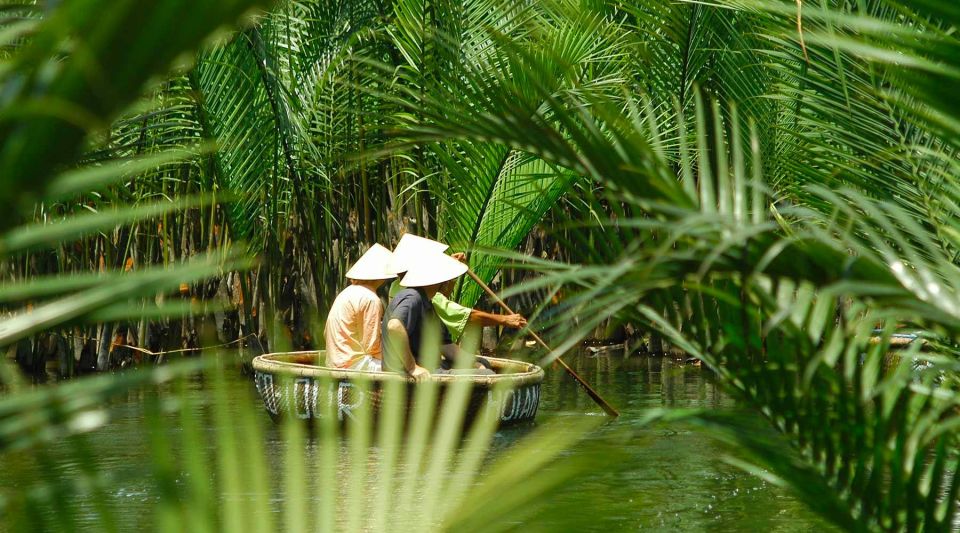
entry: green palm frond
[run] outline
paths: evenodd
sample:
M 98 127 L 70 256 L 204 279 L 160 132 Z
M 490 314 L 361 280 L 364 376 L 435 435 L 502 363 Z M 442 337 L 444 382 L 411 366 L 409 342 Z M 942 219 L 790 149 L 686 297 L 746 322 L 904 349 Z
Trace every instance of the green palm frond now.
M 940 494 L 952 494 L 959 482 L 948 450 L 956 446 L 956 397 L 941 381 L 959 370 L 951 357 L 924 356 L 916 349 L 892 357 L 887 352 L 890 335 L 900 323 L 957 338 L 960 314 L 954 306 L 959 270 L 938 251 L 922 250 L 916 243 L 927 231 L 898 206 L 870 200 L 855 192 L 811 191 L 833 205 L 846 207 L 838 219 L 825 219 L 812 212 L 789 214 L 791 236 L 781 236 L 780 226 L 748 206 L 739 214 L 736 205 L 750 206 L 746 170 L 732 153 L 731 176 L 717 175 L 710 210 L 660 212 L 661 220 L 620 221 L 645 233 L 654 231 L 665 245 L 630 247 L 613 265 L 561 271 L 540 283 L 579 283 L 584 289 L 566 304 L 584 317 L 621 315 L 645 323 L 712 367 L 735 395 L 762 415 L 793 444 L 789 454 L 778 444 L 752 440 L 749 432 L 734 439 L 759 455 L 753 470 L 794 489 L 810 506 L 841 526 L 851 530 L 949 529 L 956 518 L 955 497 L 938 500 Z M 842 258 L 821 259 L 818 250 L 834 248 L 850 250 L 848 268 L 854 257 L 872 264 L 879 277 L 860 269 L 835 270 Z M 871 341 L 876 324 L 887 324 L 879 344 Z
M 315 434 L 325 459 L 316 465 L 325 481 L 321 506 L 312 506 L 301 469 L 307 466 L 307 438 L 299 420 L 284 421 L 286 509 L 281 522 L 270 511 L 270 478 L 266 431 L 249 395 L 229 396 L 215 360 L 206 360 L 10 394 L 0 400 L 0 452 L 29 448 L 36 454 L 40 475 L 23 490 L 0 495 L 4 523 L 16 528 L 79 529 L 91 516 L 104 530 L 118 530 L 117 497 L 108 489 L 113 480 L 95 464 L 98 449 L 86 435 L 111 419 L 104 405 L 113 397 L 137 387 L 167 387 L 166 382 L 204 368 L 213 395 L 199 417 L 184 393 L 186 378 L 178 381 L 175 395 L 162 388 L 146 400 L 146 419 L 137 428 L 150 452 L 149 464 L 117 474 L 147 479 L 158 498 L 155 516 L 141 517 L 162 530 L 241 530 L 274 531 L 279 523 L 293 532 L 318 524 L 419 529 L 483 527 L 478 518 L 501 523 L 545 490 L 577 472 L 577 462 L 570 460 L 532 487 L 528 478 L 591 427 L 540 428 L 519 455 L 497 462 L 487 480 L 481 475 L 494 434 L 496 419 L 486 418 L 463 439 L 462 420 L 469 382 L 451 391 L 438 415 L 430 386 L 418 388 L 413 428 L 400 440 L 405 401 L 398 399 L 383 432 L 373 433 L 372 416 L 360 414 L 358 423 L 347 424 L 350 464 L 338 472 L 339 429 L 331 412 Z M 309 224 L 301 209 L 308 200 L 293 184 L 304 161 L 319 156 L 302 128 L 317 110 L 296 108 L 288 102 L 295 81 L 281 77 L 284 68 L 264 36 L 276 28 L 270 19 L 261 26 L 239 33 L 203 55 L 191 74 L 175 78 L 144 99 L 143 105 L 94 137 L 95 149 L 85 155 L 85 165 L 75 166 L 78 157 L 59 156 L 73 168 L 67 174 L 44 176 L 52 192 L 42 198 L 64 203 L 37 209 L 63 208 L 68 215 L 35 226 L 2 231 L 3 255 L 49 246 L 93 232 L 168 216 L 184 206 L 182 201 L 143 202 L 143 198 L 234 188 L 250 191 L 262 186 L 254 180 L 270 178 L 271 208 L 253 204 L 243 197 L 232 221 L 237 227 L 243 223 L 236 213 L 253 213 L 252 223 L 272 221 L 263 214 L 299 217 L 298 223 Z M 175 305 L 146 309 L 130 301 L 221 272 L 250 266 L 224 247 L 221 254 L 174 268 L 138 269 L 134 273 L 46 279 L 0 286 L 3 302 L 43 302 L 2 322 L 0 346 L 34 332 L 83 319 L 114 320 L 140 313 L 166 316 Z M 375 444 L 397 468 L 377 473 L 375 486 L 366 475 L 370 450 Z M 79 217 L 69 213 L 84 206 L 70 201 L 103 195 L 100 212 Z M 76 476 L 54 476 L 52 466 L 65 459 L 81 466 Z M 16 388 L 4 363 L 0 369 L 6 387 Z M 97 113 L 100 126 L 122 108 Z M 125 198 L 141 192 L 136 206 L 123 208 Z M 367 503 L 382 493 L 373 513 L 364 513 Z M 143 176 L 160 181 L 158 185 L 135 183 Z M 87 498 L 94 503 L 90 514 L 80 509 Z M 210 154 L 200 140 L 218 142 Z M 166 34 L 158 21 L 149 35 Z M 510 164 L 526 168 L 532 161 L 518 159 Z M 207 180 L 199 184 L 186 178 L 199 174 Z M 261 230 L 252 227 L 247 235 L 257 238 Z M 341 486 L 348 488 L 340 495 L 329 489 Z M 5 138 L 5 150 L 17 144 Z M 67 446 L 58 452 L 52 440 Z M 434 460 L 424 460 L 429 449 Z
M 850 30 L 850 35 L 840 38 L 828 37 L 837 47 L 850 53 L 889 67 L 885 70 L 893 85 L 904 93 L 893 92 L 886 96 L 896 105 L 910 111 L 923 118 L 937 131 L 944 133 L 944 139 L 955 146 L 960 129 L 956 117 L 960 115 L 960 110 L 950 92 L 960 75 L 957 57 L 960 45 L 954 30 L 958 22 L 956 7 L 948 3 L 939 3 L 926 0 L 897 0 L 885 9 L 853 15 L 839 10 L 826 10 L 822 16 L 834 20 L 836 25 Z M 814 34 L 815 40 L 825 40 L 824 35 Z M 888 16 L 891 10 L 897 16 Z
M 793 492 L 838 526 L 852 530 L 948 530 L 957 522 L 957 344 L 960 339 L 960 192 L 956 154 L 960 137 L 958 7 L 933 0 L 655 2 L 505 2 L 500 0 L 292 1 L 209 49 L 187 75 L 169 79 L 109 127 L 105 126 L 140 95 L 148 75 L 161 72 L 221 22 L 235 20 L 247 3 L 198 3 L 173 38 L 160 28 L 189 6 L 181 2 L 141 6 L 74 0 L 42 22 L 38 4 L 23 1 L 0 9 L 0 108 L 11 110 L 0 123 L 0 200 L 16 207 L 0 217 L 0 253 L 19 253 L 128 223 L 176 216 L 178 205 L 166 199 L 230 190 L 240 195 L 229 214 L 230 230 L 279 263 L 282 237 L 304 242 L 311 271 L 318 304 L 362 242 L 413 226 L 471 252 L 470 265 L 488 282 L 507 260 L 540 272 L 507 296 L 527 290 L 558 296 L 537 326 L 565 326 L 555 358 L 604 320 L 638 323 L 705 362 L 736 398 L 780 435 L 773 442 L 716 413 L 658 413 L 663 418 L 690 416 L 753 455 L 734 463 Z M 481 426 L 461 442 L 456 407 L 463 391 L 453 391 L 436 433 L 428 432 L 432 390 L 421 388 L 409 438 L 400 439 L 397 420 L 375 429 L 368 418 L 347 427 L 346 469 L 336 471 L 338 427 L 322 427 L 320 477 L 328 487 L 347 479 L 344 490 L 313 509 L 305 498 L 290 498 L 281 524 L 294 531 L 318 523 L 327 528 L 468 528 L 515 511 L 531 493 L 502 498 L 503 486 L 515 489 L 567 442 L 549 431 L 530 448 L 474 486 L 493 428 Z M 182 410 L 184 458 L 172 454 L 163 400 L 151 403 L 149 430 L 161 529 L 276 529 L 265 486 L 264 437 L 248 401 L 234 421 L 221 382 L 208 420 Z M 67 321 L 138 312 L 118 302 L 246 263 L 223 261 L 139 273 L 45 279 L 0 285 L 0 303 L 43 302 L 0 325 L 0 344 Z M 62 399 L 45 391 L 0 404 L 0 441 L 30 446 L 45 441 L 5 415 L 26 404 L 45 414 L 51 434 L 73 434 L 85 419 L 75 408 L 55 412 Z M 76 516 L 66 494 L 102 494 L 102 479 L 90 474 L 77 482 L 47 478 L 11 504 L 25 521 L 45 505 L 57 506 L 58 525 L 70 529 Z M 552 212 L 581 265 L 524 257 L 513 250 L 570 189 L 577 194 Z M 302 426 L 284 424 L 287 493 L 303 485 Z M 364 455 L 372 443 L 385 453 L 378 474 L 385 486 L 366 487 Z M 887 354 L 892 333 L 919 330 L 923 339 L 896 355 Z M 199 452 L 205 422 L 215 428 L 218 458 Z M 335 516 L 336 505 L 351 509 L 375 498 L 370 515 Z M 35 200 L 40 225 L 11 229 Z M 59 25 L 91 38 L 62 46 Z M 218 211 L 205 205 L 189 209 L 216 226 Z M 458 297 L 473 305 L 480 290 L 466 283 Z M 84 401 L 100 401 L 109 391 L 99 384 Z M 189 471 L 188 496 L 178 493 L 181 472 Z M 94 72 L 78 50 L 103 60 Z M 422 461 L 427 447 L 437 452 L 435 464 Z M 144 27 L 134 40 L 120 30 Z
M 939 387 L 941 373 L 955 373 L 957 364 L 949 359 L 922 356 L 915 350 L 888 356 L 886 338 L 877 345 L 870 342 L 876 322 L 908 319 L 904 312 L 873 311 L 856 303 L 838 314 L 837 309 L 851 302 L 835 292 L 815 291 L 811 286 L 758 282 L 744 289 L 737 282 L 717 280 L 670 295 L 688 303 L 675 311 L 668 307 L 666 320 L 654 308 L 641 307 L 654 325 L 691 354 L 710 364 L 745 402 L 766 414 L 773 426 L 791 439 L 791 454 L 774 446 L 752 443 L 759 463 L 826 517 L 849 530 L 887 530 L 905 528 L 949 529 L 955 517 L 955 499 L 938 502 L 938 495 L 951 493 L 958 481 L 947 450 L 956 445 L 954 432 L 944 429 L 955 424 L 956 398 Z M 719 320 L 728 325 L 722 328 L 711 325 Z
M 934 198 L 943 195 L 953 196 L 952 184 L 942 176 L 953 158 L 953 151 L 927 129 L 909 109 L 895 102 L 907 103 L 908 95 L 891 89 L 892 75 L 836 44 L 850 38 L 851 30 L 826 15 L 826 9 L 805 10 L 806 47 L 801 49 L 793 23 L 780 12 L 755 15 L 766 19 L 764 32 L 774 47 L 768 54 L 770 69 L 780 78 L 774 95 L 783 102 L 782 115 L 776 124 L 781 139 L 773 152 L 763 151 L 768 175 L 775 177 L 774 186 L 783 199 L 826 210 L 831 208 L 805 192 L 807 184 L 817 183 L 836 188 L 853 187 L 873 197 L 888 198 L 914 213 L 917 218 L 941 226 L 947 218 Z M 894 21 L 899 12 L 877 6 L 872 15 L 880 20 Z
M 233 22 L 256 2 L 201 3 L 192 5 L 194 14 L 172 41 L 158 22 L 183 13 L 184 6 L 174 2 L 145 7 L 128 4 L 109 6 L 114 16 L 105 22 L 97 15 L 105 9 L 99 2 L 78 0 L 64 4 L 37 25 L 31 37 L 4 62 L 0 82 L 8 89 L 0 105 L 7 111 L 0 127 L 3 174 L 2 201 L 7 207 L 2 216 L 2 249 L 0 255 L 5 259 L 29 249 L 54 247 L 84 234 L 157 217 L 188 206 L 167 200 L 138 206 L 113 208 L 61 221 L 62 213 L 34 226 L 10 227 L 21 218 L 21 206 L 33 199 L 63 199 L 78 192 L 78 187 L 99 186 L 185 158 L 182 150 L 139 161 L 134 156 L 146 154 L 146 150 L 120 149 L 113 154 L 127 158 L 123 163 L 107 156 L 93 158 L 97 163 L 61 174 L 62 168 L 76 166 L 83 143 L 137 98 L 151 77 L 168 69 L 173 59 L 196 48 L 206 36 L 224 22 Z M 161 293 L 182 283 L 208 277 L 224 268 L 243 268 L 243 262 L 230 255 L 208 261 L 200 260 L 181 271 L 162 269 L 115 278 L 110 275 L 91 283 L 55 285 L 64 292 L 42 291 L 47 301 L 32 312 L 23 308 L 5 321 L 0 344 L 6 345 L 36 331 L 95 316 L 97 312 L 118 312 L 117 300 Z M 89 36 L 82 50 L 59 48 L 69 31 Z M 91 58 L 97 58 L 96 72 L 92 72 Z M 35 297 L 40 293 L 30 290 L 29 296 Z M 47 112 L 51 106 L 61 112 Z
M 492 191 L 488 193 L 485 208 L 468 241 L 476 250 L 471 254 L 470 263 L 472 269 L 482 279 L 491 281 L 502 264 L 496 256 L 484 254 L 483 247 L 516 248 L 529 233 L 531 229 L 569 188 L 577 177 L 573 174 L 552 166 L 537 158 L 518 152 L 511 152 L 502 166 Z M 461 303 L 469 306 L 475 304 L 482 294 L 480 287 L 474 283 L 464 285 L 458 298 Z M 456 239 L 448 237 L 448 242 L 457 243 Z
M 480 26 L 465 34 L 487 35 L 480 46 L 463 42 L 461 33 L 440 41 L 449 51 L 443 56 L 457 58 L 457 68 L 466 74 L 463 80 L 447 80 L 428 91 L 419 90 L 421 81 L 412 81 L 399 103 L 418 119 L 405 131 L 415 131 L 436 114 L 459 114 L 468 122 L 487 106 L 493 109 L 507 107 L 529 115 L 528 120 L 538 115 L 548 115 L 553 101 L 558 98 L 589 100 L 593 94 L 612 92 L 626 81 L 625 70 L 629 48 L 634 45 L 622 27 L 593 12 L 577 13 L 564 3 L 549 3 L 538 10 L 520 11 L 513 19 L 499 18 L 496 23 L 511 22 L 506 26 Z M 431 192 L 439 200 L 439 237 L 463 249 L 495 245 L 515 247 L 573 181 L 569 174 L 529 155 L 495 143 L 475 141 L 434 146 L 433 150 L 443 169 L 427 177 Z M 490 281 L 499 269 L 499 260 L 481 253 L 473 253 L 469 262 L 483 279 Z M 515 54 L 503 46 L 507 35 L 514 39 L 518 32 L 529 37 L 533 43 L 529 48 Z M 470 283 L 459 292 L 461 301 L 472 305 L 479 296 L 479 288 Z M 494 102 L 488 95 L 507 90 L 511 96 Z M 482 24 L 489 24 L 488 17 L 479 19 Z M 528 68 L 527 62 L 534 62 L 537 68 Z
M 153 512 L 136 518 L 162 531 L 192 530 L 305 531 L 317 528 L 378 531 L 413 530 L 492 530 L 506 527 L 519 512 L 536 508 L 537 497 L 587 468 L 587 461 L 566 457 L 543 475 L 541 469 L 597 425 L 596 419 L 539 427 L 517 442 L 513 452 L 491 460 L 489 456 L 496 434 L 496 417 L 480 417 L 466 429 L 462 423 L 472 384 L 464 380 L 448 390 L 439 410 L 436 384 L 409 389 L 416 399 L 408 405 L 406 388 L 401 382 L 384 390 L 383 408 L 376 420 L 369 409 L 357 409 L 342 425 L 337 419 L 337 402 L 318 401 L 323 417 L 314 427 L 293 416 L 279 420 L 279 431 L 266 427 L 267 418 L 249 388 L 230 382 L 218 356 L 211 356 L 162 368 L 82 380 L 65 387 L 46 387 L 0 400 L 0 452 L 31 447 L 41 470 L 56 461 L 71 460 L 84 467 L 69 476 L 38 476 L 15 492 L 1 491 L 0 510 L 9 524 L 50 524 L 55 528 L 74 529 L 92 515 L 101 525 L 117 523 L 123 501 L 106 487 L 133 476 L 148 483 L 147 490 L 157 501 Z M 121 469 L 109 478 L 96 470 L 93 456 L 99 449 L 91 435 L 115 414 L 103 401 L 130 389 L 131 385 L 144 388 L 145 417 L 134 425 L 149 448 L 149 461 L 135 470 Z M 190 379 L 199 369 L 208 385 L 203 396 L 191 393 Z M 317 393 L 321 399 L 337 395 L 336 384 L 322 383 Z M 98 497 L 94 509 L 84 510 L 75 503 Z M 271 504 L 279 498 L 285 503 L 279 513 Z M 32 474 L 33 466 L 27 466 L 20 475 Z
M 280 187 L 278 183 L 286 178 L 278 175 L 277 162 L 281 156 L 278 144 L 278 120 L 271 107 L 263 79 L 262 68 L 254 51 L 253 37 L 247 33 L 240 33 L 224 46 L 219 47 L 202 56 L 196 69 L 195 87 L 201 96 L 203 122 L 211 138 L 219 144 L 215 158 L 219 175 L 228 189 L 244 192 L 231 209 L 233 226 L 238 235 L 248 239 L 255 238 L 252 244 L 261 249 L 267 236 L 254 230 L 269 220 L 276 221 L 285 220 L 289 203 L 289 189 Z
M 42 7 L 34 0 L 25 0 L 16 2 L 11 1 L 0 7 L 0 60 L 6 60 L 18 50 L 30 37 L 42 19 Z
M 145 8 L 136 2 L 110 3 L 109 10 L 115 15 L 106 20 L 98 15 L 108 8 L 103 4 L 92 0 L 68 2 L 38 26 L 37 33 L 10 61 L 3 74 L 4 84 L 18 89 L 7 94 L 0 105 L 29 111 L 0 124 L 0 166 L 3 179 L 3 204 L 21 207 L 32 204 L 59 166 L 78 158 L 87 131 L 101 127 L 137 97 L 149 76 L 167 69 L 180 53 L 194 48 L 213 30 L 223 22 L 235 20 L 257 3 L 246 1 L 214 2 L 199 3 L 167 2 Z M 90 36 L 82 55 L 67 61 L 53 61 L 59 55 L 60 38 L 67 31 Z M 169 20 L 184 12 L 188 6 L 191 12 L 174 36 L 163 32 L 150 32 L 148 21 Z M 16 220 L 15 213 L 7 211 L 0 218 L 0 227 L 9 228 Z M 35 105 L 31 107 L 32 102 L 49 104 L 60 110 L 57 114 L 51 114 Z M 100 62 L 94 67 L 81 57 L 96 57 Z
M 429 112 L 433 123 L 413 129 L 424 139 L 457 139 L 461 142 L 497 141 L 602 183 L 604 199 L 622 205 L 627 217 L 603 221 L 622 242 L 598 252 L 594 266 L 536 265 L 549 273 L 528 287 L 569 287 L 557 323 L 584 316 L 584 323 L 552 356 L 574 346 L 599 319 L 610 318 L 643 322 L 711 366 L 735 395 L 765 417 L 791 444 L 789 451 L 741 438 L 767 461 L 757 461 L 831 520 L 848 529 L 950 528 L 956 511 L 952 494 L 958 484 L 948 450 L 955 448 L 955 397 L 939 380 L 957 372 L 953 359 L 909 352 L 892 361 L 887 355 L 888 336 L 900 323 L 956 339 L 960 315 L 954 303 L 960 288 L 951 246 L 938 238 L 936 226 L 917 215 L 928 213 L 911 187 L 915 176 L 940 176 L 944 192 L 951 189 L 946 153 L 908 114 L 895 113 L 877 98 L 882 88 L 867 66 L 843 55 L 844 81 L 837 83 L 836 54 L 811 46 L 811 59 L 827 64 L 809 68 L 802 77 L 806 90 L 788 76 L 779 82 L 785 104 L 772 116 L 769 107 L 739 108 L 695 103 L 692 119 L 679 118 L 676 129 L 662 128 L 656 105 L 597 96 L 585 101 L 546 93 L 547 83 L 532 84 L 549 104 L 549 111 L 536 110 L 509 83 L 487 87 L 472 112 Z M 820 135 L 811 145 L 782 149 L 783 138 L 763 139 L 748 124 L 771 117 Z M 513 46 L 506 57 L 526 66 L 525 79 L 549 80 L 550 69 Z M 869 197 L 886 185 L 896 187 L 893 200 Z M 876 324 L 885 324 L 885 335 L 878 344 L 871 341 Z M 892 166 L 872 162 L 883 151 L 890 154 Z M 834 191 L 811 183 L 836 184 L 845 188 Z M 926 146 L 923 158 L 905 149 Z M 786 65 L 799 65 L 797 52 Z

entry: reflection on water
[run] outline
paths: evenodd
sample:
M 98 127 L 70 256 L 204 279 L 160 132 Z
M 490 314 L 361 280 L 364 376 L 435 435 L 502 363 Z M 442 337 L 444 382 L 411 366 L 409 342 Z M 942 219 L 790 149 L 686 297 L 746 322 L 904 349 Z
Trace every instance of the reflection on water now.
M 719 391 L 707 371 L 693 365 L 681 365 L 669 358 L 623 357 L 623 352 L 608 352 L 595 356 L 586 354 L 566 359 L 577 371 L 623 413 L 619 419 L 607 421 L 562 458 L 586 456 L 595 460 L 587 471 L 550 494 L 516 524 L 526 530 L 549 531 L 600 531 L 644 529 L 732 531 L 807 531 L 824 527 L 817 518 L 784 492 L 721 462 L 721 458 L 732 451 L 699 429 L 681 424 L 641 427 L 640 419 L 648 409 L 665 407 L 734 408 L 734 402 Z M 150 456 L 143 428 L 143 402 L 146 391 L 135 391 L 114 402 L 112 424 L 86 437 L 101 472 L 108 505 L 116 511 L 120 531 L 148 528 L 156 499 L 155 488 L 138 469 Z M 10 495 L 41 478 L 58 479 L 78 472 L 77 453 L 63 445 L 54 445 L 49 452 L 53 460 L 43 465 L 32 451 L 8 455 L 0 472 L 0 494 Z M 547 369 L 538 423 L 571 423 L 583 416 L 604 416 L 587 395 L 560 369 Z M 531 428 L 512 428 L 499 431 L 494 438 L 492 460 L 515 452 L 515 445 Z M 271 429 L 267 432 L 268 466 L 272 472 L 283 472 L 283 442 L 279 431 L 259 412 Z M 230 384 L 231 394 L 255 394 L 250 380 L 238 377 Z M 278 513 L 283 508 L 283 483 L 277 479 L 269 502 Z M 92 501 L 66 502 L 92 521 L 96 518 Z M 315 440 L 306 447 L 306 465 L 317 462 L 321 453 Z M 199 379 L 187 391 L 194 401 L 202 399 L 207 392 Z M 317 469 L 307 468 L 308 484 L 317 485 Z M 346 462 L 346 445 L 339 452 Z M 247 499 L 250 495 L 225 495 Z M 179 431 L 177 424 L 172 424 L 174 434 Z
M 698 531 L 800 531 L 821 530 L 826 526 L 802 504 L 779 489 L 722 462 L 722 457 L 734 451 L 710 437 L 704 430 L 682 423 L 643 428 L 639 421 L 650 408 L 691 408 L 734 409 L 734 401 L 722 393 L 713 381 L 709 371 L 698 366 L 681 364 L 670 358 L 636 357 L 624 358 L 621 351 L 592 357 L 584 354 L 569 361 L 575 369 L 621 411 L 621 418 L 608 422 L 582 442 L 573 452 L 604 458 L 602 465 L 552 494 L 545 506 L 527 524 L 531 529 L 546 531 L 561 529 L 605 531 L 643 529 Z M 543 422 L 599 412 L 587 395 L 578 391 L 575 383 L 560 371 L 549 372 L 543 392 L 543 414 L 537 421 Z

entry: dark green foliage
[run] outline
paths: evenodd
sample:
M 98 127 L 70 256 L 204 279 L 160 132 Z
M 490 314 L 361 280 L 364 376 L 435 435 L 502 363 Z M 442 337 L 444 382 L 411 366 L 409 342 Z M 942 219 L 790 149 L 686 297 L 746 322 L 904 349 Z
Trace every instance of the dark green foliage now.
M 0 253 L 22 255 L 11 277 L 120 267 L 135 256 L 139 265 L 177 263 L 204 250 L 228 251 L 233 238 L 264 259 L 255 274 L 242 278 L 246 330 L 261 333 L 274 315 L 294 332 L 305 308 L 323 312 L 352 260 L 375 239 L 389 246 L 405 230 L 440 238 L 469 253 L 471 266 L 488 281 L 510 260 L 537 271 L 521 289 L 559 300 L 537 327 L 565 327 L 555 358 L 608 318 L 652 330 L 706 363 L 734 396 L 780 434 L 772 441 L 716 413 L 653 413 L 659 417 L 688 416 L 752 453 L 753 461 L 738 465 L 793 490 L 826 518 L 848 530 L 948 530 L 957 518 L 957 349 L 960 333 L 958 140 L 959 12 L 951 3 L 925 0 L 679 2 L 503 2 L 496 0 L 285 2 L 247 28 L 224 36 L 200 55 L 197 65 L 144 93 L 147 77 L 163 72 L 223 20 L 235 20 L 243 5 L 228 2 L 194 7 L 173 41 L 165 30 L 186 7 L 178 2 L 116 5 L 74 0 L 36 24 L 42 10 L 30 3 L 5 8 L 0 133 L 0 200 L 17 207 L 0 214 Z M 2 323 L 0 345 L 98 310 L 105 317 L 138 312 L 128 299 L 243 265 L 229 262 L 189 266 L 177 273 L 145 270 L 136 281 L 116 275 L 42 278 L 0 286 L 0 302 L 17 303 L 75 293 Z M 565 222 L 552 236 L 567 245 L 570 264 L 515 252 L 543 216 Z M 194 510 L 175 495 L 164 433 L 152 432 L 157 490 L 166 496 L 168 527 Z M 920 330 L 928 346 L 888 355 L 890 333 Z M 236 459 L 243 442 L 256 447 L 259 433 L 235 434 L 220 422 L 224 455 Z M 220 464 L 227 492 L 258 482 L 262 465 L 252 464 L 246 478 Z M 206 529 L 219 527 L 210 494 L 195 486 Z M 227 530 L 244 515 L 265 531 L 273 524 L 239 508 L 223 517 Z M 49 241 L 71 242 L 90 233 L 72 253 L 62 244 L 51 262 Z M 465 282 L 457 294 L 464 303 L 478 302 L 478 288 Z M 496 506 L 496 489 L 479 489 L 480 502 Z M 429 487 L 442 487 L 436 469 L 423 467 Z M 369 443 L 369 428 L 357 427 L 350 438 Z M 86 37 L 64 48 L 63 31 Z M 422 447 L 427 435 L 414 432 L 410 448 Z M 38 222 L 15 228 L 33 209 Z M 400 484 L 413 488 L 420 465 Z M 6 437 L 12 444 L 26 438 L 11 428 Z M 70 492 L 51 481 L 53 495 Z M 85 166 L 54 177 L 83 159 Z M 203 472 L 196 455 L 189 468 Z
M 763 442 L 709 415 L 700 416 L 757 454 L 758 473 L 794 488 L 811 506 L 842 527 L 855 530 L 950 529 L 955 519 L 957 405 L 952 385 L 957 368 L 952 353 L 887 355 L 888 333 L 915 327 L 951 346 L 958 341 L 958 273 L 954 237 L 956 166 L 952 160 L 954 136 L 929 121 L 941 95 L 917 92 L 930 82 L 925 75 L 906 75 L 892 56 L 882 54 L 874 41 L 864 46 L 853 30 L 874 26 L 867 39 L 880 40 L 879 27 L 896 39 L 904 33 L 899 12 L 877 4 L 854 14 L 825 7 L 805 21 L 805 45 L 796 41 L 793 3 L 761 3 L 729 13 L 696 4 L 659 10 L 640 2 L 628 11 L 638 20 L 687 22 L 686 42 L 657 43 L 658 56 L 675 54 L 662 75 L 651 65 L 653 98 L 620 99 L 599 94 L 586 101 L 552 96 L 543 83 L 530 84 L 551 104 L 549 111 L 534 108 L 508 83 L 484 86 L 482 113 L 449 115 L 449 99 L 428 109 L 434 123 L 415 128 L 425 139 L 494 140 L 596 180 L 605 214 L 569 232 L 607 240 L 602 246 L 577 251 L 587 266 L 533 264 L 548 276 L 529 283 L 529 289 L 563 286 L 570 290 L 552 322 L 563 327 L 579 317 L 581 325 L 552 357 L 574 344 L 604 318 L 644 323 L 712 367 L 731 391 L 768 420 L 791 444 Z M 945 41 L 943 49 L 916 48 L 921 58 L 905 57 L 906 64 L 949 75 L 957 56 L 939 55 L 953 44 Z M 550 68 L 530 60 L 522 47 L 508 45 L 508 58 L 525 64 L 526 80 L 549 79 Z M 692 49 L 721 35 L 745 35 L 699 57 Z M 700 89 L 689 89 L 684 75 L 673 85 L 671 65 L 686 65 Z M 638 30 L 679 40 L 682 31 L 640 25 Z M 669 114 L 657 96 L 666 94 L 683 113 Z M 885 331 L 877 343 L 869 340 L 878 324 Z M 941 20 L 931 23 L 931 40 L 938 38 Z M 892 61 L 889 68 L 864 59 Z
M 3 74 L 3 83 L 7 88 L 0 106 L 18 113 L 8 115 L 0 124 L 0 173 L 3 177 L 1 203 L 26 210 L 39 198 L 58 167 L 70 164 L 79 157 L 88 131 L 102 129 L 122 110 L 141 94 L 144 84 L 151 75 L 165 71 L 180 54 L 195 47 L 222 22 L 234 20 L 257 3 L 248 0 L 207 2 L 104 2 L 91 0 L 68 2 L 43 21 L 34 34 L 10 60 Z M 85 39 L 72 43 L 68 60 L 59 59 L 66 35 L 82 35 Z M 0 229 L 8 229 L 18 221 L 16 210 L 0 214 Z M 178 31 L 170 34 L 162 22 L 178 20 Z M 181 17 L 189 9 L 191 17 Z

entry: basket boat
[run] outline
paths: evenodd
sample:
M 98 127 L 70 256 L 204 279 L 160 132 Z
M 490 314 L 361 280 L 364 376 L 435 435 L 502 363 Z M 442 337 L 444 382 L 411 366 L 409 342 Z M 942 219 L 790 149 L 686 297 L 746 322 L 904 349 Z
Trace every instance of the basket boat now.
M 323 413 L 336 413 L 339 420 L 345 421 L 361 408 L 371 408 L 375 417 L 380 407 L 384 383 L 391 381 L 405 382 L 411 390 L 418 385 L 411 379 L 398 373 L 362 371 L 325 367 L 315 364 L 325 357 L 322 351 L 308 351 L 265 354 L 255 358 L 252 363 L 255 375 L 255 385 L 268 413 L 275 419 L 292 414 L 301 419 L 317 419 Z M 445 391 L 451 384 L 467 380 L 473 383 L 464 419 L 464 424 L 470 424 L 477 416 L 496 416 L 500 427 L 534 420 L 539 406 L 541 385 L 544 377 L 544 371 L 534 364 L 508 359 L 486 357 L 497 374 L 489 375 L 433 374 L 427 380 L 439 384 L 438 407 L 442 403 Z

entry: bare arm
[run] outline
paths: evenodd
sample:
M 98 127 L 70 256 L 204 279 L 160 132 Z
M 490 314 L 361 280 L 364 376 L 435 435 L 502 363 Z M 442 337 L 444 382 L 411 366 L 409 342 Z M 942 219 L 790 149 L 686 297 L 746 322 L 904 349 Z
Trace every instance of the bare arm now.
M 406 372 L 418 380 L 430 375 L 428 371 L 422 367 L 418 366 L 409 345 L 409 338 L 405 328 L 400 320 L 394 319 L 390 319 L 387 325 L 387 332 L 390 337 L 391 345 L 397 348 L 401 356 L 401 362 Z
M 526 326 L 527 322 L 525 318 L 518 314 L 505 315 L 501 314 L 495 314 L 489 313 L 475 309 L 470 312 L 469 322 L 481 326 L 500 326 L 514 328 L 518 329 Z
M 505 315 L 489 313 L 472 308 L 468 321 L 473 324 L 481 326 L 501 326 L 519 329 L 525 327 L 527 323 L 526 319 L 522 315 L 516 314 Z M 451 257 L 463 263 L 466 263 L 466 254 L 461 252 L 451 254 Z

